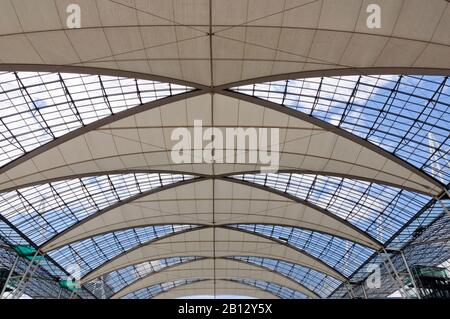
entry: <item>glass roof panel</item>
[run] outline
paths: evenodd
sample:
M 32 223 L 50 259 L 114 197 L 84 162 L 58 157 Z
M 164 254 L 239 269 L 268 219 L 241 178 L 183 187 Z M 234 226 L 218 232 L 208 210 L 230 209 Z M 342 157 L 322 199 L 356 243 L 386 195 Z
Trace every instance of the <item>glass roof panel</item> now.
M 25 72 L 0 72 L 0 167 L 48 142 L 76 129 L 103 118 L 145 103 L 193 90 L 193 88 L 179 85 L 139 79 L 98 75 L 63 73 Z
M 194 178 L 190 175 L 159 173 L 132 173 L 130 174 L 114 174 L 79 178 L 42 184 L 0 194 L 0 213 L 36 244 L 40 245 L 74 224 L 98 212 L 98 211 L 130 197 L 146 191 L 188 179 Z
M 128 229 L 120 231 L 112 232 L 97 236 L 73 243 L 51 251 L 47 254 L 65 269 L 75 267 L 80 270 L 81 277 L 111 259 L 124 252 L 155 239 L 185 230 L 198 227 L 194 225 L 160 225 L 156 226 L 152 226 Z
M 384 243 L 400 229 L 407 222 L 429 201 L 431 197 L 388 186 L 346 178 L 328 176 L 305 174 L 279 173 L 271 174 L 247 174 L 232 176 L 234 178 L 269 187 L 307 201 L 327 210 L 366 232 L 379 241 Z
M 253 84 L 230 88 L 234 91 L 273 102 L 302 112 L 348 131 L 392 153 L 433 176 L 445 184 L 450 182 L 449 162 L 450 158 L 450 136 L 448 128 L 450 121 L 450 82 L 448 77 L 438 76 L 404 75 L 363 75 L 359 76 L 343 76 L 294 79 Z
M 176 287 L 200 281 L 202 281 L 198 279 L 194 279 L 190 280 L 180 280 L 169 282 L 159 284 L 144 288 L 126 295 L 121 299 L 150 299 L 161 293 L 162 293 Z
M 448 237 L 450 226 L 450 217 L 445 213 L 440 205 L 433 200 L 417 213 L 417 217 L 413 219 L 395 236 L 389 242 L 388 248 L 395 249 L 402 249 L 410 266 L 417 265 L 428 265 L 437 266 L 450 257 L 450 251 L 448 243 Z M 388 274 L 383 283 L 381 289 L 368 290 L 370 297 L 381 298 L 386 297 L 398 289 L 398 284 L 393 279 Z M 352 277 L 352 281 L 359 282 L 365 280 L 370 274 L 372 270 L 366 266 L 373 264 L 382 264 L 383 262 L 379 254 L 374 254 L 363 266 L 359 268 Z M 403 260 L 399 254 L 391 256 L 393 262 L 398 269 L 406 271 Z M 332 295 L 332 297 L 341 297 L 348 294 L 346 287 L 341 286 Z M 450 207 L 450 199 L 444 199 L 443 203 L 446 207 Z
M 315 292 L 321 297 L 326 297 L 332 293 L 339 285 L 342 282 L 325 274 L 303 266 L 280 260 L 274 259 L 251 256 L 238 256 L 230 258 L 247 262 L 251 264 L 254 264 L 282 274 L 293 279 L 307 288 Z
M 374 250 L 349 241 L 325 234 L 297 228 L 284 226 L 251 224 L 240 224 L 231 226 L 240 229 L 253 232 L 279 240 L 290 246 L 300 249 L 319 259 L 346 276 L 349 276 L 373 254 Z
M 179 264 L 188 262 L 199 259 L 199 257 L 186 257 L 174 257 L 156 260 L 153 260 L 142 263 L 136 265 L 132 265 L 109 273 L 103 277 L 105 284 L 111 287 L 113 293 L 115 293 L 134 282 L 145 277 L 154 272 L 162 271 L 165 268 Z
M 308 297 L 302 293 L 298 291 L 273 283 L 259 280 L 241 279 L 232 279 L 234 281 L 252 286 L 256 287 L 261 289 L 272 293 L 277 296 L 278 296 L 282 299 L 307 299 Z
M 242 86 L 231 90 L 263 99 L 294 109 L 339 127 L 383 148 L 447 184 L 450 180 L 449 161 L 450 83 L 447 77 L 435 76 L 421 76 L 378 75 L 374 76 L 349 76 L 297 79 Z M 93 75 L 25 72 L 0 72 L 0 167 L 42 145 L 69 132 L 100 119 L 147 102 L 192 90 L 188 87 L 145 80 Z M 246 174 L 233 177 L 273 188 L 313 203 L 348 221 L 390 247 L 400 247 L 416 237 L 443 212 L 439 204 L 430 203 L 430 197 L 391 187 L 346 178 L 305 174 L 280 173 L 276 174 Z M 69 227 L 102 209 L 139 193 L 193 177 L 179 174 L 112 174 L 60 181 L 34 186 L 0 194 L 0 235 L 15 243 L 29 243 L 24 236 L 39 246 Z M 64 275 L 62 270 L 77 264 L 83 275 L 126 250 L 153 239 L 196 226 L 190 225 L 163 225 L 123 230 L 97 236 L 65 246 L 50 252 L 44 268 L 53 274 Z M 307 252 L 355 280 L 364 279 L 367 274 L 364 266 L 374 253 L 372 249 L 332 236 L 296 228 L 271 225 L 233 225 L 239 228 L 276 238 Z M 337 280 L 305 267 L 271 259 L 254 257 L 239 257 L 240 259 L 290 276 L 322 296 L 328 296 L 335 289 L 341 293 L 344 289 Z M 109 295 L 143 275 L 155 270 L 155 264 L 145 264 L 126 267 L 105 276 Z M 124 298 L 148 298 L 177 285 L 185 284 L 193 280 L 166 283 L 147 288 L 129 295 Z M 258 281 L 248 281 L 247 283 L 269 290 L 284 298 L 305 298 L 305 296 L 285 287 Z M 158 267 L 189 261 L 191 257 L 176 257 L 159 261 Z M 424 245 L 423 254 L 416 258 L 417 262 L 433 263 L 429 258 L 433 246 Z M 19 230 L 13 230 L 6 220 Z
M 445 215 L 441 205 L 433 200 L 419 211 L 416 218 L 412 219 L 399 233 L 399 234 L 392 239 L 388 247 L 393 248 L 400 248 L 412 240 L 416 238 L 421 235 L 428 226 L 443 215 Z M 446 207 L 450 207 L 450 199 L 443 199 L 442 202 Z

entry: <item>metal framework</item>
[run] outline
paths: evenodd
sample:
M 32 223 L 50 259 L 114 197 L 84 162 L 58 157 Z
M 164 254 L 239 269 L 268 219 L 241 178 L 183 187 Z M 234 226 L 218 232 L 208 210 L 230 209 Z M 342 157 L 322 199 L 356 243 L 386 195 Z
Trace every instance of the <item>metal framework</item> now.
M 329 234 L 359 243 L 375 249 L 381 249 L 381 243 L 349 222 L 324 209 L 307 201 L 269 187 L 262 187 L 255 183 L 249 183 L 237 179 L 223 178 L 201 177 L 188 179 L 184 179 L 167 185 L 150 189 L 127 198 L 94 213 L 81 220 L 41 245 L 41 250 L 46 251 L 105 232 L 160 223 L 171 220 L 178 223 L 187 222 L 204 225 L 225 225 L 233 223 L 233 221 L 275 223 L 282 225 L 304 228 Z M 256 200 L 251 196 L 256 197 L 262 202 L 277 199 L 278 206 L 263 210 L 259 207 L 252 208 L 248 207 Z M 289 218 L 285 216 L 280 218 L 280 210 L 292 213 L 297 212 Z M 127 212 L 135 210 L 140 212 L 135 216 L 126 218 Z M 214 205 L 215 209 L 214 217 L 209 208 Z M 321 216 L 320 222 L 314 222 L 315 216 Z M 235 209 L 226 209 L 231 202 Z M 196 206 L 204 206 L 205 210 L 199 210 Z M 118 216 L 123 216 L 122 220 L 117 220 Z M 212 195 L 211 188 L 216 190 Z M 192 203 L 186 206 L 184 202 Z M 233 197 L 232 193 L 239 194 Z M 177 204 L 174 208 L 173 202 Z
M 302 252 L 317 263 L 307 265 L 277 256 L 252 254 L 251 248 L 241 249 L 242 254 L 230 254 L 221 257 L 255 266 L 291 278 L 320 297 L 384 297 L 401 288 L 398 278 L 410 274 L 409 266 L 420 264 L 435 265 L 449 258 L 444 234 L 449 224 L 448 199 L 450 136 L 449 131 L 450 83 L 447 76 L 403 75 L 347 75 L 296 79 L 291 77 L 262 83 L 245 83 L 211 88 L 193 85 L 172 84 L 150 79 L 130 78 L 109 75 L 12 71 L 0 73 L 0 162 L 3 182 L 13 177 L 10 169 L 24 163 L 38 164 L 38 155 L 101 127 L 127 119 L 144 111 L 205 94 L 231 97 L 314 125 L 369 149 L 399 165 L 411 175 L 420 177 L 438 190 L 424 191 L 379 180 L 363 180 L 345 172 L 339 175 L 295 170 L 268 174 L 236 171 L 232 174 L 199 177 L 189 173 L 145 170 L 110 170 L 99 167 L 103 174 L 81 173 L 68 179 L 50 174 L 41 181 L 8 186 L 0 195 L 0 234 L 11 245 L 25 242 L 34 245 L 47 261 L 35 270 L 54 285 L 71 264 L 79 267 L 80 277 L 92 279 L 83 283 L 82 290 L 75 295 L 63 291 L 59 296 L 43 291 L 41 297 L 86 297 L 109 298 L 121 290 L 153 273 L 206 257 L 215 258 L 220 251 L 216 235 L 223 231 L 236 236 L 252 236 L 281 249 Z M 374 246 L 368 247 L 349 239 L 312 229 L 265 223 L 231 223 L 227 226 L 212 226 L 212 257 L 195 253 L 203 250 L 194 250 L 186 255 L 170 254 L 163 258 L 142 260 L 137 263 L 120 265 L 91 278 L 89 275 L 142 247 L 200 232 L 209 228 L 195 224 L 160 224 L 126 227 L 80 239 L 56 248 L 46 245 L 59 236 L 95 217 L 140 197 L 192 181 L 191 185 L 202 179 L 230 181 L 277 194 L 317 207 L 374 241 Z M 201 277 L 160 283 L 128 294 L 123 298 L 152 298 L 204 281 Z M 307 298 L 301 292 L 274 283 L 260 280 L 228 278 L 230 282 L 261 290 L 281 298 Z M 382 265 L 385 280 L 380 290 L 367 290 L 363 282 L 369 275 L 367 265 L 371 263 Z M 23 293 L 33 292 L 42 284 L 37 275 L 23 281 Z M 21 268 L 27 263 L 17 258 Z
M 266 289 L 248 284 L 229 279 L 219 279 L 215 280 L 203 279 L 195 279 L 197 280 L 185 281 L 177 281 L 175 285 L 171 282 L 156 285 L 142 289 L 137 292 L 128 294 L 124 299 L 135 298 L 138 296 L 142 299 L 152 298 L 157 299 L 166 299 L 190 296 L 204 297 L 219 296 L 239 296 L 259 298 L 280 298 L 279 296 Z
M 0 111 L 2 115 L 0 123 L 0 167 L 61 136 L 92 123 L 125 110 L 157 100 L 193 90 L 193 88 L 175 84 L 154 81 L 112 76 L 85 74 L 36 72 L 0 72 Z
M 129 285 L 115 293 L 111 298 L 116 299 L 120 298 L 134 291 L 139 291 L 142 287 L 153 286 L 159 282 L 165 282 L 169 279 L 177 280 L 191 278 L 210 280 L 229 280 L 237 278 L 246 279 L 248 278 L 256 280 L 269 281 L 302 293 L 309 298 L 317 299 L 318 295 L 298 282 L 277 272 L 272 271 L 265 267 L 254 264 L 248 263 L 242 260 L 231 258 L 202 258 L 200 259 L 192 260 L 179 264 L 172 265 L 158 271 L 152 272 L 141 278 L 137 279 Z
M 352 76 L 343 76 L 290 79 L 232 87 L 230 90 L 285 106 L 326 122 L 362 138 L 382 148 L 435 177 L 445 184 L 449 181 L 448 160 L 449 145 L 448 120 L 450 90 L 448 76 L 388 75 L 356 75 Z

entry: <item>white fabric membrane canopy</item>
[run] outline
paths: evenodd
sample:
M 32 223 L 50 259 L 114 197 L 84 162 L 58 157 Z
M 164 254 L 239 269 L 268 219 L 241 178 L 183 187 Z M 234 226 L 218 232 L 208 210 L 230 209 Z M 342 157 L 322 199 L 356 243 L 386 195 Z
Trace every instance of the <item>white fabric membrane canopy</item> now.
M 206 179 L 201 178 L 178 183 L 148 191 L 149 195 L 141 194 L 127 201 L 123 201 L 113 207 L 109 207 L 103 212 L 99 212 L 68 229 L 42 246 L 43 251 L 51 250 L 70 243 L 104 233 L 127 228 L 156 224 L 195 224 L 200 225 L 255 224 L 260 223 L 264 224 L 283 225 L 297 227 L 319 231 L 344 238 L 377 249 L 381 249 L 381 244 L 371 237 L 349 223 L 313 204 L 290 197 L 280 192 L 262 188 L 250 183 L 238 183 L 238 180 L 228 179 Z
M 3 49 L 0 55 L 1 63 L 14 64 L 72 66 L 76 65 L 153 74 L 210 86 L 275 75 L 297 72 L 313 72 L 318 75 L 321 70 L 365 68 L 410 68 L 449 69 L 450 22 L 448 2 L 444 0 L 380 1 L 296 0 L 282 1 L 260 0 L 138 0 L 134 1 L 114 0 L 78 0 L 81 15 L 80 28 L 69 29 L 66 24 L 68 16 L 67 7 L 74 1 L 66 0 L 55 1 L 49 0 L 35 1 L 14 0 L 0 2 L 2 16 L 0 45 Z M 369 28 L 367 7 L 371 4 L 379 4 L 381 17 L 381 28 Z
M 150 110 L 126 117 L 114 122 L 85 132 L 87 127 L 73 131 L 63 140 L 57 139 L 50 143 L 27 154 L 25 162 L 20 159 L 6 166 L 0 179 L 0 190 L 7 190 L 31 185 L 45 181 L 112 172 L 138 170 L 168 171 L 210 175 L 229 175 L 241 172 L 258 171 L 269 165 L 261 162 L 261 156 L 257 157 L 257 162 L 250 161 L 249 152 L 253 146 L 248 143 L 241 149 L 237 141 L 230 146 L 226 140 L 222 146 L 223 151 L 222 164 L 217 160 L 210 164 L 196 154 L 196 150 L 202 150 L 206 143 L 196 148 L 195 142 L 194 121 L 202 121 L 204 130 L 212 126 L 223 131 L 221 135 L 226 139 L 226 128 L 279 128 L 279 141 L 267 143 L 269 151 L 277 144 L 279 148 L 279 170 L 284 171 L 311 172 L 328 175 L 347 176 L 359 179 L 382 183 L 433 195 L 437 194 L 443 189 L 440 183 L 420 171 L 401 161 L 379 148 L 324 123 L 319 127 L 300 114 L 289 115 L 289 109 L 281 107 L 277 110 L 218 94 L 205 94 L 200 96 L 153 108 L 148 104 Z M 185 128 L 190 132 L 191 148 L 186 149 L 190 154 L 188 163 L 177 163 L 172 157 L 172 151 L 179 139 L 171 139 L 175 128 Z M 239 164 L 237 157 L 241 153 L 246 154 L 244 162 Z M 139 111 L 143 108 L 133 108 L 128 111 Z M 232 150 L 232 158 L 226 154 Z
M 338 124 L 298 110 L 286 102 L 287 93 L 302 96 L 302 88 L 296 79 L 322 77 L 311 104 L 332 114 L 335 100 L 355 106 L 354 93 L 345 94 L 339 77 L 360 76 L 353 91 L 357 91 L 364 75 L 372 91 L 363 98 L 379 102 L 374 96 L 383 88 L 380 78 L 370 78 L 382 74 L 413 74 L 408 80 L 418 82 L 413 89 L 401 88 L 402 75 L 392 90 L 433 102 L 444 106 L 441 116 L 424 135 L 435 134 L 448 117 L 450 91 L 447 80 L 450 64 L 450 6 L 446 0 L 420 1 L 341 1 L 197 0 L 175 1 L 77 0 L 81 10 L 81 28 L 66 28 L 67 6 L 74 1 L 32 1 L 13 0 L 0 2 L 0 71 L 2 90 L 0 94 L 1 130 L 0 204 L 6 209 L 2 216 L 29 238 L 34 238 L 34 221 L 23 216 L 33 207 L 32 190 L 46 185 L 53 192 L 41 195 L 65 207 L 75 217 L 61 225 L 55 225 L 59 213 L 52 208 L 45 222 L 54 227 L 54 234 L 34 243 L 45 254 L 58 259 L 58 253 L 67 249 L 74 250 L 77 244 L 133 229 L 165 225 L 192 225 L 196 227 L 162 235 L 110 255 L 105 262 L 97 262 L 82 277 L 83 284 L 142 263 L 166 258 L 195 256 L 199 258 L 157 270 L 112 290 L 111 298 L 127 297 L 140 290 L 155 298 L 172 298 L 196 295 L 235 295 L 262 298 L 286 297 L 270 287 L 278 286 L 294 292 L 291 296 L 324 297 L 317 285 L 282 272 L 231 258 L 238 257 L 264 258 L 293 264 L 340 283 L 348 282 L 351 271 L 345 274 L 330 262 L 329 252 L 315 256 L 288 239 L 265 232 L 251 232 L 235 225 L 262 225 L 304 230 L 346 242 L 342 259 L 353 249 L 365 249 L 363 255 L 382 250 L 387 238 L 374 238 L 359 222 L 370 214 L 344 219 L 331 208 L 320 206 L 309 195 L 304 199 L 280 189 L 230 177 L 239 174 L 252 176 L 268 165 L 258 157 L 256 162 L 239 162 L 235 156 L 242 154 L 249 160 L 252 149 L 247 143 L 223 144 L 223 159 L 207 162 L 198 157 L 204 146 L 192 142 L 188 150 L 191 163 L 176 163 L 171 153 L 176 143 L 171 137 L 174 130 L 181 127 L 195 138 L 195 121 L 201 121 L 204 130 L 212 128 L 226 138 L 228 128 L 279 130 L 279 138 L 274 145 L 269 137 L 268 148 L 279 147 L 279 161 L 276 173 L 313 175 L 354 180 L 357 185 L 379 185 L 424 198 L 440 196 L 446 187 L 448 171 L 440 165 L 441 173 L 435 174 L 390 150 L 392 145 L 384 141 L 377 143 L 343 126 L 344 116 Z M 152 173 L 194 177 L 166 183 L 160 176 L 157 185 L 142 190 L 136 177 L 136 192 L 121 193 L 125 182 L 111 181 L 110 176 Z M 71 209 L 58 186 L 76 180 L 96 209 L 91 213 Z M 98 206 L 85 181 L 107 175 L 111 189 L 118 197 Z M 372 3 L 381 6 L 381 28 L 368 28 L 366 7 Z M 328 105 L 321 105 L 322 79 L 338 78 Z M 270 89 L 265 99 L 255 93 L 256 83 L 279 83 L 286 81 L 282 90 Z M 404 115 L 405 139 L 422 115 L 409 110 Z M 354 122 L 368 130 L 383 129 L 375 125 L 385 111 L 383 107 L 373 125 L 358 121 L 366 115 L 362 109 Z M 436 138 L 441 146 L 427 160 L 440 162 L 449 138 Z M 149 287 L 186 281 L 154 296 Z M 14 208 L 13 195 L 27 202 L 25 211 Z M 299 88 L 288 93 L 290 79 Z M 389 206 L 378 199 L 371 202 L 375 206 Z M 355 196 L 355 202 L 368 200 Z M 409 215 L 398 228 L 408 222 Z M 392 113 L 405 111 L 400 107 Z
M 344 276 L 324 262 L 312 256 L 307 253 L 285 245 L 280 245 L 280 241 L 243 231 L 226 228 L 219 228 L 207 227 L 179 233 L 162 238 L 136 247 L 108 261 L 91 272 L 85 275 L 81 280 L 82 283 L 88 282 L 100 276 L 127 266 L 140 263 L 149 260 L 156 260 L 173 256 L 194 256 L 215 258 L 237 256 L 247 256 L 252 255 L 288 261 L 297 264 L 303 265 L 327 274 L 340 280 L 346 280 Z

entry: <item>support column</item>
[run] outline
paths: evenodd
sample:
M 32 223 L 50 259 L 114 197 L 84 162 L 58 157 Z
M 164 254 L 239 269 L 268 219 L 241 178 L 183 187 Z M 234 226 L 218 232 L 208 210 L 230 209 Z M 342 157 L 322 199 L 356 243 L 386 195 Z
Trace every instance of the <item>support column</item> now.
M 367 293 L 367 292 L 365 288 L 365 281 L 362 281 L 361 284 L 362 289 L 363 293 L 365 299 L 369 299 Z
M 400 253 L 410 277 L 415 290 L 416 294 L 419 300 L 420 299 L 421 299 L 420 291 L 419 290 L 414 277 L 410 269 L 405 256 L 402 250 L 400 250 Z
M 8 284 L 13 274 L 20 257 L 18 256 L 17 256 L 14 261 L 11 267 L 11 268 L 1 292 L 0 295 L 0 299 L 2 299 L 4 298 L 3 295 L 5 292 Z
M 408 297 L 406 292 L 404 290 L 403 283 L 398 272 L 397 271 L 391 259 L 390 258 L 389 253 L 383 247 L 383 251 L 386 256 L 388 261 L 388 265 L 387 264 L 383 257 L 383 262 L 389 274 L 391 274 L 388 266 L 389 265 L 392 269 L 394 273 L 394 281 L 398 283 L 400 293 L 402 296 L 402 297 L 406 299 Z
M 39 250 L 36 250 L 36 251 L 33 255 L 26 270 L 22 276 L 16 288 L 11 294 L 12 299 L 15 299 L 20 298 L 21 294 L 22 295 L 26 288 L 27 284 L 32 278 L 37 269 L 38 269 L 40 261 Z
M 348 292 L 351 299 L 355 299 L 355 295 L 354 295 L 352 287 L 350 282 L 346 282 L 345 284 Z

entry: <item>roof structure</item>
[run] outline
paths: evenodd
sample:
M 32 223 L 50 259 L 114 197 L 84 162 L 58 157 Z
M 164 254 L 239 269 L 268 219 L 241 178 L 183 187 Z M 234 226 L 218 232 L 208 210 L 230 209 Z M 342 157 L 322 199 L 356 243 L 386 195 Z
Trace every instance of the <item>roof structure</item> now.
M 0 240 L 5 243 L 4 264 L 10 263 L 10 246 L 28 244 L 44 256 L 41 278 L 64 278 L 75 264 L 83 288 L 74 294 L 81 298 L 168 298 L 211 295 L 234 295 L 261 298 L 343 298 L 354 294 L 347 287 L 361 283 L 369 275 L 365 267 L 372 261 L 382 264 L 383 254 L 398 249 L 425 249 L 423 244 L 412 244 L 422 230 L 445 221 L 449 200 L 450 161 L 450 4 L 444 0 L 419 1 L 249 0 L 77 0 L 81 13 L 81 28 L 70 28 L 66 25 L 68 0 L 40 1 L 9 0 L 0 2 Z M 227 129 L 278 130 L 279 164 L 276 171 L 264 171 L 265 160 L 237 162 L 228 152 L 250 158 L 252 146 L 223 146 L 224 160 L 209 161 L 196 157 L 205 147 L 194 142 L 189 146 L 192 162 L 180 163 L 173 160 L 173 131 L 180 127 L 194 137 L 199 120 L 205 130 L 227 137 Z M 380 28 L 370 28 L 366 25 L 368 4 L 379 3 L 383 22 Z M 40 296 L 36 284 L 27 290 L 32 296 L 55 297 L 47 287 Z M 368 294 L 384 298 L 398 288 L 393 286 Z M 413 258 L 410 253 L 408 261 L 433 265 L 434 260 Z M 442 259 L 450 259 L 450 252 L 442 252 Z

